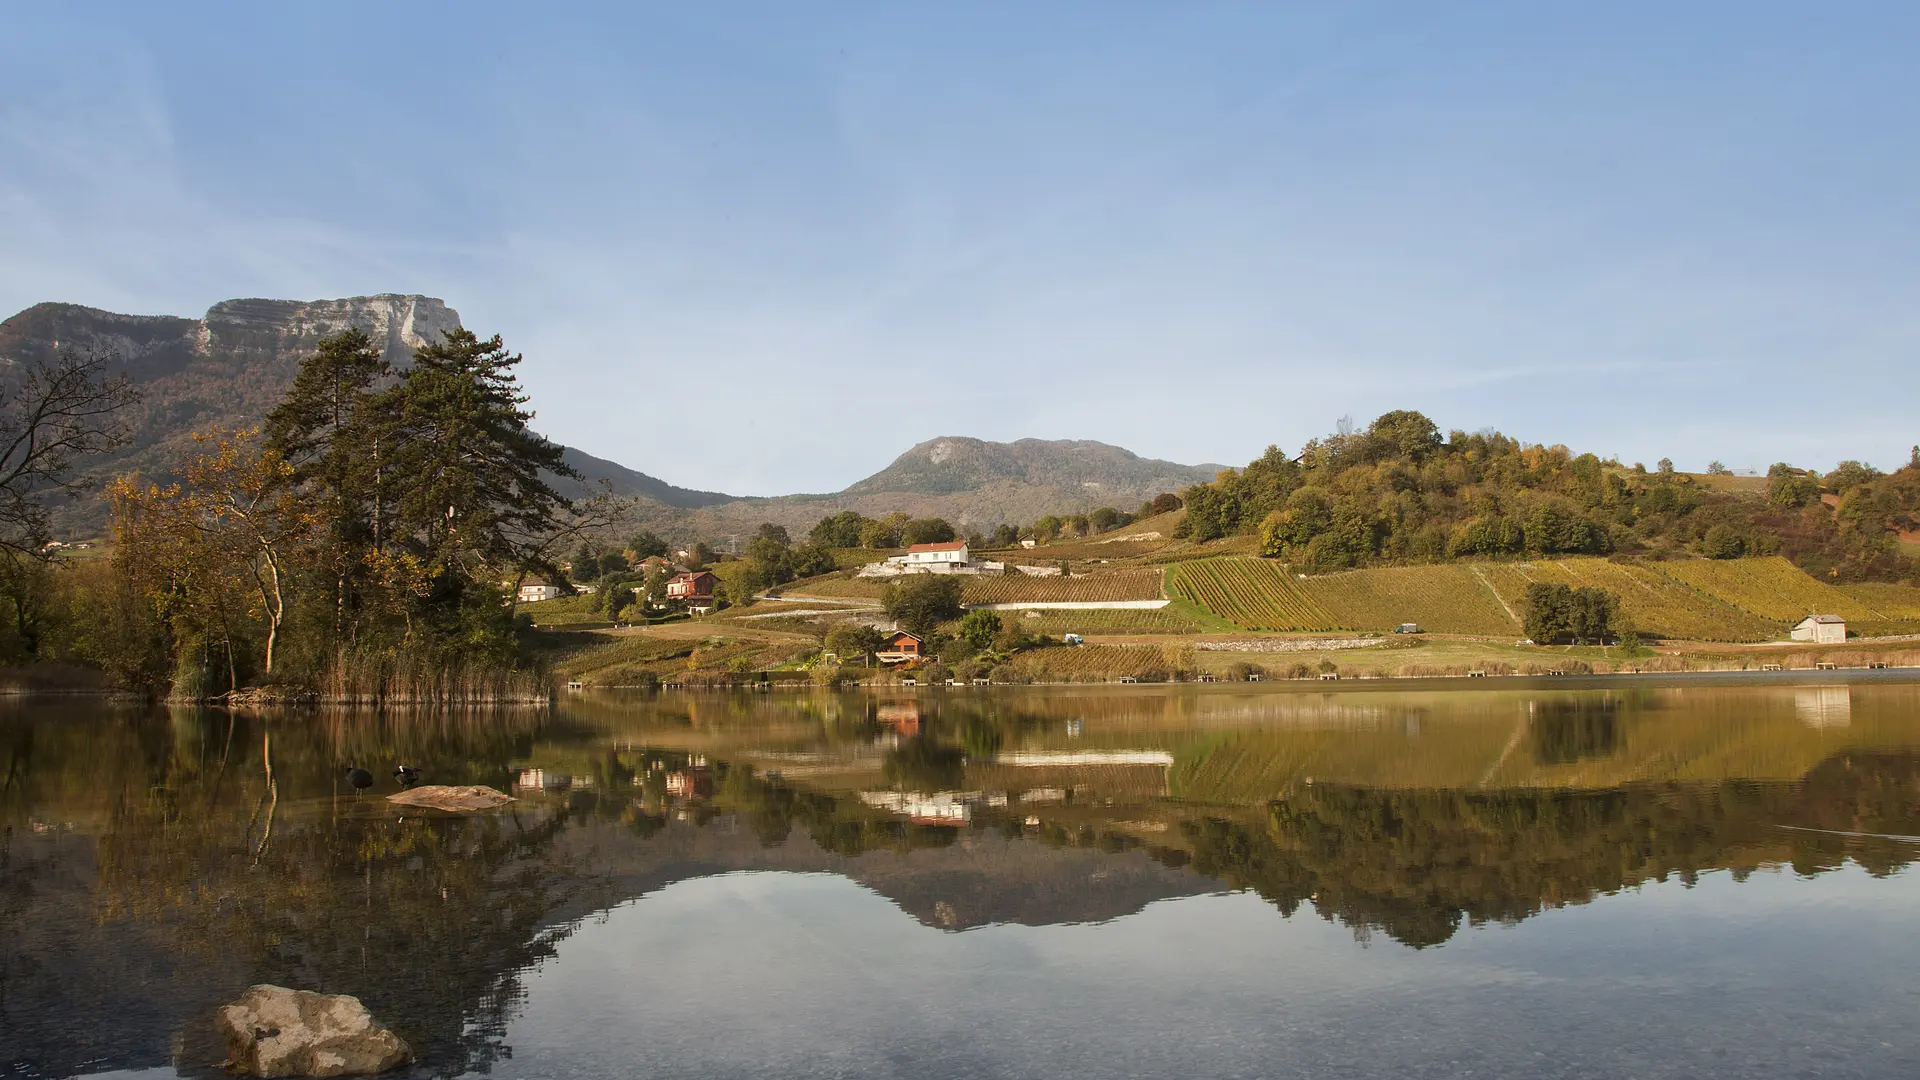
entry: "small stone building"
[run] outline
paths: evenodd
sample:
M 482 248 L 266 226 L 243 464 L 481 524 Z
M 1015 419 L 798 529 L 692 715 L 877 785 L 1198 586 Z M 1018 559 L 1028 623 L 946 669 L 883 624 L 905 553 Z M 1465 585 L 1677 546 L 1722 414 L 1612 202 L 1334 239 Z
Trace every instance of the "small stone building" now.
M 1815 614 L 1809 616 L 1793 627 L 1790 633 L 1791 640 L 1827 644 L 1845 643 L 1847 635 L 1845 620 L 1838 615 L 1826 614 Z

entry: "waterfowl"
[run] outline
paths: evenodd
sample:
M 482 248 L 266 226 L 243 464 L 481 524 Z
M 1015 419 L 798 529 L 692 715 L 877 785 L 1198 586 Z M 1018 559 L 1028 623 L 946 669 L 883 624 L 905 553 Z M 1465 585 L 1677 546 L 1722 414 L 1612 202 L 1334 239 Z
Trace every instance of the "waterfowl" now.
M 356 789 L 356 794 L 371 787 L 373 783 L 373 776 L 369 771 L 358 767 L 347 767 L 346 772 L 346 779 L 351 786 Z
M 409 787 L 419 782 L 421 776 L 420 771 L 409 765 L 401 764 L 396 767 L 393 774 L 396 780 L 404 787 Z

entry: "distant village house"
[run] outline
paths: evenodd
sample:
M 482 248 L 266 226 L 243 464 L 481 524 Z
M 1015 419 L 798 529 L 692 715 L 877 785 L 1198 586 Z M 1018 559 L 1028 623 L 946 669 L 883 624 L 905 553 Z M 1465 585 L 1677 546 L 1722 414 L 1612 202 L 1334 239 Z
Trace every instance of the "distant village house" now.
M 558 598 L 562 593 L 561 588 L 537 577 L 524 580 L 518 590 L 518 601 L 522 603 L 533 603 Z
M 950 573 L 970 565 L 970 553 L 966 541 L 911 545 L 905 554 L 889 558 L 886 563 L 904 572 L 919 572 Z

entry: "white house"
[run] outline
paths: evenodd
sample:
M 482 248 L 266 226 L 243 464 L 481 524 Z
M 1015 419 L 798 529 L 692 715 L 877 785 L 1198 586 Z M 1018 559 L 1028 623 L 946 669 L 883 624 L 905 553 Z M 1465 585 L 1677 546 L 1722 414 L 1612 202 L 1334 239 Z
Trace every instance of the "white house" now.
M 1840 616 L 1828 614 L 1817 614 L 1809 616 L 1793 627 L 1790 634 L 1792 640 L 1828 644 L 1845 643 L 1847 634 L 1845 620 Z
M 910 546 L 905 554 L 888 558 L 888 564 L 904 572 L 923 572 L 948 573 L 967 567 L 970 563 L 970 553 L 966 541 L 954 541 L 947 543 L 919 544 Z
M 561 589 L 557 586 L 550 584 L 539 578 L 529 578 L 520 585 L 518 592 L 518 601 L 524 603 L 540 602 L 561 596 Z

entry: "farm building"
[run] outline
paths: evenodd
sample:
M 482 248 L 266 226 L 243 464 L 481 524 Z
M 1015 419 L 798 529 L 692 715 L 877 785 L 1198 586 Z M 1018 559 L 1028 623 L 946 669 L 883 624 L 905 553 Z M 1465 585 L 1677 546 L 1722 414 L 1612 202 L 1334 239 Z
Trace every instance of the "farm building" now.
M 889 558 L 886 563 L 907 572 L 923 572 L 948 573 L 970 565 L 970 552 L 966 541 L 911 545 L 905 554 Z
M 881 649 L 875 653 L 876 660 L 885 665 L 912 663 L 922 658 L 924 641 L 918 636 L 905 631 L 898 631 L 887 638 Z
M 1790 634 L 1792 640 L 1825 644 L 1844 643 L 1847 635 L 1845 620 L 1841 616 L 1828 614 L 1817 614 L 1809 616 L 1793 627 Z
M 519 602 L 530 603 L 553 599 L 561 595 L 561 588 L 537 577 L 524 580 L 518 590 L 517 597 Z

